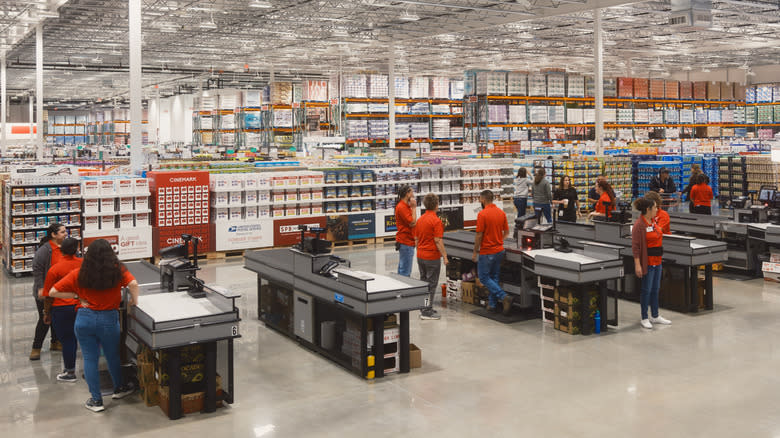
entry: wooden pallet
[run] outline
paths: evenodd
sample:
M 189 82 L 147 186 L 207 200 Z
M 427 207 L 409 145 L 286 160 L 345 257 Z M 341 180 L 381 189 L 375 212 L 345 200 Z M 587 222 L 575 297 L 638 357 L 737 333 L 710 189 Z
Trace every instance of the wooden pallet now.
M 382 245 L 390 243 L 395 243 L 396 239 L 395 236 L 386 236 L 382 237 L 376 237 L 375 240 L 375 244 L 380 245 Z
M 225 259 L 229 257 L 243 257 L 244 253 L 244 250 L 233 250 L 229 251 L 218 251 L 206 253 L 206 260 L 214 260 Z
M 352 240 L 334 242 L 332 243 L 333 248 L 346 247 L 351 247 L 368 245 L 370 243 L 373 243 L 373 239 L 369 242 L 369 239 L 356 239 Z

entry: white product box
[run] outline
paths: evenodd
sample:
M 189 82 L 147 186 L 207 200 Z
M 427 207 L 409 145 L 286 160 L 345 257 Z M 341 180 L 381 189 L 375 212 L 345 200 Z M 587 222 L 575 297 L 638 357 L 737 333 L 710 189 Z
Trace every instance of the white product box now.
M 295 187 L 299 185 L 299 177 L 296 173 L 291 175 L 287 175 L 285 185 L 288 187 Z
M 297 216 L 298 214 L 298 209 L 296 205 L 292 204 L 291 205 L 287 205 L 285 208 L 285 215 L 288 216 Z
M 99 212 L 100 200 L 98 199 L 85 199 L 84 202 L 84 212 L 85 214 L 90 213 L 97 213 Z
M 120 197 L 119 200 L 119 212 L 130 212 L 134 210 L 134 199 L 131 195 L 127 197 Z
M 231 205 L 242 204 L 243 202 L 243 192 L 239 191 L 232 191 L 230 192 L 229 193 L 229 198 L 228 203 Z
M 258 186 L 258 181 L 257 174 L 248 174 L 244 175 L 244 186 L 245 190 L 257 190 Z
M 285 191 L 285 196 L 284 200 L 287 201 L 294 201 L 298 200 L 298 194 L 297 190 L 294 189 L 290 190 L 289 189 Z
M 149 193 L 149 186 L 148 179 L 146 178 L 136 178 L 134 181 L 134 193 L 139 194 L 145 194 Z
M 249 191 L 244 192 L 245 200 L 246 204 L 256 204 L 258 201 L 258 192 L 253 190 L 249 190 Z
M 229 208 L 229 218 L 231 221 L 242 220 L 243 218 L 243 209 L 240 207 L 236 207 L 232 208 Z
M 99 181 L 100 189 L 100 195 L 115 195 L 116 193 L 115 181 L 112 179 L 103 179 Z
M 144 196 L 140 197 L 136 197 L 135 200 L 135 210 L 145 210 L 149 209 L 148 197 Z
M 315 204 L 311 204 L 311 214 L 314 215 L 319 215 L 323 213 L 323 207 L 321 203 L 313 203 Z
M 135 215 L 135 226 L 138 227 L 148 226 L 149 224 L 149 217 L 150 217 L 149 213 L 138 213 L 136 214 Z
M 83 226 L 84 224 L 84 231 L 95 231 L 99 230 L 100 218 L 99 216 L 89 216 L 85 215 L 83 219 L 84 221 Z
M 100 226 L 101 230 L 110 230 L 115 229 L 115 216 L 101 216 Z
M 116 180 L 116 189 L 118 194 L 122 195 L 133 194 L 134 192 L 134 184 L 132 178 L 120 178 Z
M 214 205 L 217 206 L 227 206 L 229 202 L 229 197 L 227 192 L 216 192 L 214 195 Z
M 100 195 L 100 186 L 98 180 L 86 180 L 82 182 L 82 192 L 84 196 L 93 196 Z
M 268 175 L 263 173 L 257 173 L 259 174 L 255 174 L 258 189 L 262 189 L 271 187 L 271 181 Z
M 245 219 L 248 220 L 256 220 L 258 217 L 258 208 L 256 207 L 246 207 L 245 210 Z
M 209 182 L 210 188 L 212 191 L 216 191 L 227 190 L 229 185 L 228 178 L 227 180 L 227 175 L 221 174 L 211 174 Z
M 270 206 L 266 205 L 264 206 L 259 206 L 257 210 L 258 218 L 266 218 L 270 217 Z
M 134 214 L 123 214 L 119 215 L 120 224 L 120 228 L 130 228 L 135 226 L 134 218 Z
M 270 201 L 271 199 L 271 195 L 269 191 L 264 191 L 262 190 L 257 192 L 257 199 L 259 203 L 265 203 Z
M 244 186 L 244 182 L 245 178 L 243 174 L 228 174 L 224 176 L 226 176 L 228 181 L 228 188 L 231 190 L 243 190 Z
M 221 221 L 228 220 L 229 218 L 229 209 L 227 208 L 218 208 L 214 210 L 215 214 L 214 215 L 214 220 Z

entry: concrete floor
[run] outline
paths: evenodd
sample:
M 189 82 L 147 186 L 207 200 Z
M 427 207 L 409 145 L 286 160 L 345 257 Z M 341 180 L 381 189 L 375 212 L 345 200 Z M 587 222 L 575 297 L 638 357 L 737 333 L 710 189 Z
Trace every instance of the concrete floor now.
M 28 356 L 37 315 L 30 292 L 31 278 L 15 279 L 0 274 L 0 433 L 3 437 L 60 436 L 163 436 L 167 438 L 199 436 L 272 437 L 337 437 L 464 436 L 507 437 L 511 436 L 608 437 L 641 436 L 780 437 L 780 418 L 776 404 L 780 388 L 777 365 L 780 361 L 780 285 L 759 280 L 744 281 L 715 279 L 715 311 L 693 316 L 661 311 L 674 325 L 649 331 L 639 328 L 639 305 L 620 301 L 620 327 L 598 336 L 569 336 L 537 320 L 505 325 L 470 314 L 471 306 L 456 303 L 442 306 L 440 321 L 421 321 L 414 315 L 411 324 L 412 341 L 423 350 L 423 367 L 405 375 L 393 375 L 377 381 L 365 381 L 259 324 L 256 312 L 256 278 L 236 259 L 204 263 L 203 279 L 241 292 L 242 338 L 236 342 L 236 403 L 213 414 L 193 414 L 172 422 L 156 407 L 147 407 L 136 397 L 120 401 L 106 400 L 107 411 L 95 414 L 82 407 L 89 394 L 83 379 L 74 384 L 57 383 L 55 377 L 62 367 L 60 354 L 48 352 L 48 339 L 40 362 L 29 362 Z M 379 272 L 394 271 L 398 256 L 389 244 L 381 248 L 346 249 L 337 252 L 351 259 L 356 268 Z

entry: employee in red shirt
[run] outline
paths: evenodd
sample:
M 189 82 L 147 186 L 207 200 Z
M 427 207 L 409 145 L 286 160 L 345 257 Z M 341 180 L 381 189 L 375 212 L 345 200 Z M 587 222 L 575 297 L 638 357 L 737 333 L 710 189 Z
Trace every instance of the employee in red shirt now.
M 398 274 L 408 277 L 411 275 L 414 253 L 415 239 L 413 230 L 416 225 L 417 219 L 417 205 L 413 188 L 407 185 L 400 188 L 398 193 L 399 200 L 395 208 L 395 214 L 397 230 L 396 235 L 396 244 L 399 251 L 399 257 Z
M 79 246 L 78 240 L 68 237 L 61 243 L 60 250 L 62 255 L 60 261 L 51 267 L 46 275 L 44 286 L 41 290 L 41 298 L 45 300 L 44 307 L 44 316 L 46 321 L 50 321 L 57 337 L 62 344 L 62 355 L 64 366 L 63 372 L 57 375 L 57 380 L 65 382 L 76 382 L 75 370 L 77 343 L 74 328 L 79 300 L 73 299 L 49 298 L 49 292 L 55 283 L 62 279 L 72 271 L 81 267 L 82 259 L 75 255 Z
M 423 205 L 426 211 L 417 221 L 415 228 L 418 267 L 420 272 L 420 280 L 428 283 L 429 295 L 429 306 L 421 311 L 420 319 L 440 319 L 439 313 L 434 310 L 433 306 L 439 282 L 442 257 L 445 265 L 448 263 L 446 251 L 442 241 L 444 228 L 442 222 L 437 215 L 439 204 L 437 195 L 430 193 L 423 198 Z
M 509 229 L 506 214 L 493 203 L 494 198 L 493 191 L 485 190 L 480 193 L 480 201 L 483 207 L 477 217 L 476 237 L 473 251 L 472 260 L 477 263 L 478 277 L 480 281 L 489 291 L 488 311 L 496 311 L 497 301 L 502 301 L 504 315 L 511 312 L 512 296 L 506 293 L 501 287 L 499 282 L 500 267 L 505 254 L 503 240 L 509 235 Z
M 661 229 L 664 234 L 671 234 L 670 225 L 670 217 L 668 213 L 661 207 L 657 208 L 657 213 L 654 220 Z M 648 191 L 645 195 L 645 197 L 655 202 L 656 206 L 663 206 L 663 201 L 659 193 L 654 191 Z
M 641 279 L 641 292 L 640 296 L 641 318 L 640 324 L 643 328 L 652 329 L 653 324 L 667 325 L 672 323 L 659 315 L 659 291 L 662 272 L 662 260 L 663 250 L 662 246 L 663 234 L 660 227 L 654 221 L 658 207 L 654 201 L 645 197 L 637 200 L 634 205 L 641 215 L 634 224 L 632 228 L 632 251 L 635 263 L 635 275 Z M 648 319 L 647 306 L 651 307 L 652 317 Z
M 616 196 L 610 184 L 606 180 L 602 180 L 597 183 L 596 190 L 599 195 L 599 198 L 595 207 L 595 211 L 591 212 L 589 216 L 596 217 L 600 217 L 603 219 L 611 217 L 611 213 L 615 210 L 616 204 Z
M 707 176 L 702 173 L 697 176 L 697 184 L 692 187 L 690 192 L 690 196 L 693 203 L 693 213 L 711 215 L 711 205 L 713 197 L 713 192 L 711 187 L 707 184 L 709 180 Z
M 98 239 L 90 244 L 80 268 L 71 272 L 61 280 L 56 283 L 50 291 L 50 296 L 54 298 L 71 299 L 79 299 L 82 307 L 78 310 L 75 325 L 75 332 L 82 349 L 85 377 L 92 397 L 86 401 L 85 407 L 94 412 L 104 411 L 98 368 L 101 347 L 106 358 L 114 387 L 113 398 L 120 399 L 134 392 L 134 388 L 123 381 L 119 353 L 120 328 L 118 310 L 122 298 L 121 289 L 127 286 L 130 292 L 129 307 L 137 303 L 139 291 L 138 284 L 133 276 L 118 259 L 110 244 L 105 239 Z

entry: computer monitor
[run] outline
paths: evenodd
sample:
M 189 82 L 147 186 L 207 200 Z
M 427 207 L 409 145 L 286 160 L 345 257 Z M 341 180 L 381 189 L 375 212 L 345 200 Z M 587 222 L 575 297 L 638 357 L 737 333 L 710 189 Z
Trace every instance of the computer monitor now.
M 767 204 L 774 201 L 775 193 L 776 193 L 776 189 L 768 187 L 761 187 L 758 198 L 758 202 L 762 204 Z

